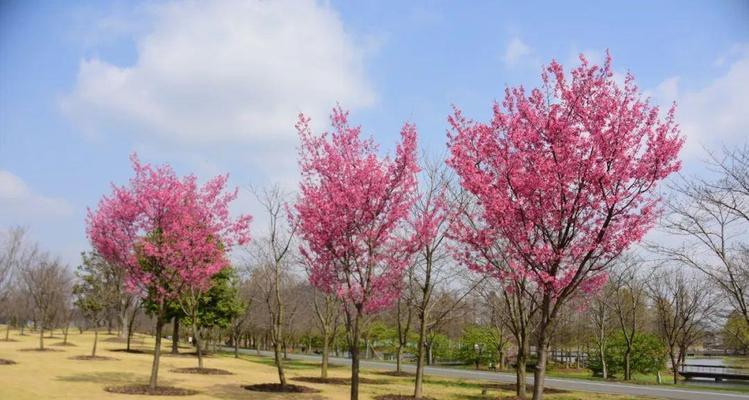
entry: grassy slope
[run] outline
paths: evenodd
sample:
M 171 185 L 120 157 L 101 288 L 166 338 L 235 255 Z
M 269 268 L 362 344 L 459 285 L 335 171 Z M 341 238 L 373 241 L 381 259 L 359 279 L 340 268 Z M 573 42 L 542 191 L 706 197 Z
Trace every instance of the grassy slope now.
M 15 360 L 19 364 L 7 366 L 0 365 L 0 399 L 28 400 L 47 399 L 123 399 L 128 400 L 151 399 L 155 397 L 110 394 L 102 390 L 105 386 L 144 383 L 148 381 L 152 357 L 148 354 L 132 354 L 109 351 L 113 349 L 123 348 L 125 344 L 100 341 L 97 354 L 117 358 L 119 361 L 81 361 L 67 359 L 72 356 L 89 354 L 94 335 L 71 333 L 69 340 L 77 347 L 64 347 L 50 346 L 64 352 L 20 352 L 19 349 L 35 347 L 39 341 L 37 336 L 18 336 L 13 331 L 10 337 L 18 342 L 0 342 L 0 358 Z M 343 400 L 348 398 L 348 386 L 303 384 L 323 390 L 321 394 L 291 395 L 268 394 L 249 392 L 240 387 L 245 384 L 276 382 L 275 366 L 268 358 L 249 356 L 236 359 L 228 355 L 218 355 L 205 360 L 205 367 L 227 369 L 235 374 L 227 376 L 213 376 L 178 374 L 169 371 L 174 368 L 198 366 L 195 358 L 187 356 L 181 357 L 166 356 L 161 359 L 160 383 L 199 390 L 200 394 L 188 398 L 192 400 L 215 399 L 239 400 L 280 399 L 322 399 Z M 490 390 L 487 397 L 481 396 L 481 383 L 440 378 L 429 378 L 425 388 L 425 394 L 439 399 L 486 399 L 512 395 L 509 391 Z M 367 399 L 379 394 L 392 393 L 410 394 L 412 387 L 412 379 L 388 377 L 373 374 L 365 370 L 361 376 L 388 381 L 387 385 L 362 385 L 362 398 Z M 578 393 L 546 395 L 548 400 L 569 400 L 576 399 L 609 400 L 638 399 L 634 397 Z M 291 378 L 301 376 L 317 376 L 319 370 L 314 363 L 294 361 L 290 363 L 287 373 Z M 347 377 L 348 368 L 339 367 L 330 369 L 330 375 L 336 377 Z M 138 340 L 142 345 L 141 349 L 148 350 L 152 343 L 151 338 L 144 337 Z M 46 346 L 60 342 L 61 338 L 58 332 L 57 337 L 45 340 Z M 112 337 L 101 333 L 100 340 Z M 0 327 L 0 333 L 4 335 L 4 327 Z M 170 347 L 167 340 L 165 351 Z

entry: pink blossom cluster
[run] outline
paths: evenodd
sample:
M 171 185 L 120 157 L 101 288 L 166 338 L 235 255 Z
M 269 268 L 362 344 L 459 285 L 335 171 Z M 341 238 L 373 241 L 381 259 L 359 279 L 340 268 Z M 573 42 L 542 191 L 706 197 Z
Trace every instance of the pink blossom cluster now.
M 465 245 L 460 257 L 474 269 L 489 270 L 499 267 L 482 258 L 492 244 L 501 241 L 506 252 L 500 274 L 530 278 L 544 291 L 556 296 L 578 290 L 595 291 L 606 281 L 605 268 L 610 259 L 641 239 L 654 224 L 659 212 L 659 198 L 655 190 L 656 184 L 681 167 L 677 156 L 684 141 L 674 120 L 674 107 L 663 114 L 641 97 L 632 75 L 627 75 L 623 85 L 615 83 L 609 56 L 603 66 L 590 65 L 581 55 L 581 65 L 566 75 L 561 65 L 553 61 L 542 73 L 542 87 L 527 92 L 521 87 L 507 89 L 502 104 L 494 103 L 492 120 L 486 123 L 469 120 L 456 108 L 449 120 L 451 127 L 449 138 L 450 157 L 448 161 L 460 177 L 462 186 L 476 196 L 480 210 L 480 226 L 478 232 L 461 223 L 455 224 L 451 234 Z
M 229 215 L 229 204 L 237 197 L 237 191 L 224 192 L 228 175 L 214 177 L 202 186 L 198 186 L 195 176 L 189 175 L 180 179 L 168 165 L 156 167 L 141 163 L 134 153 L 131 158 L 135 175 L 126 186 L 113 186 L 111 195 L 103 197 L 95 211 L 89 210 L 87 218 L 87 235 L 94 248 L 109 262 L 126 269 L 127 285 L 131 291 L 146 291 L 157 300 L 174 298 L 184 289 L 206 290 L 210 282 L 210 278 L 229 264 L 227 253 L 234 245 L 245 244 L 249 239 L 250 216 L 241 216 L 235 219 Z
M 399 230 L 403 228 L 415 199 L 416 177 L 418 170 L 416 159 L 416 128 L 406 123 L 401 130 L 402 141 L 397 147 L 394 159 L 378 157 L 378 148 L 372 139 L 361 139 L 361 127 L 349 125 L 348 114 L 339 107 L 332 111 L 331 122 L 333 130 L 316 137 L 311 131 L 308 118 L 301 114 L 296 126 L 301 140 L 300 165 L 302 176 L 299 201 L 294 205 L 300 233 L 306 244 L 300 251 L 307 260 L 311 284 L 325 292 L 332 293 L 365 313 L 374 312 L 390 306 L 399 294 L 404 270 L 409 264 L 412 242 L 399 236 Z

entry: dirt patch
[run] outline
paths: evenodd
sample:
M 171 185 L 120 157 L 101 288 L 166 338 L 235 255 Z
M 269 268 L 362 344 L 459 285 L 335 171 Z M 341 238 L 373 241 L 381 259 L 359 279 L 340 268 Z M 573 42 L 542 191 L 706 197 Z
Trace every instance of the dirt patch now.
M 152 391 L 148 385 L 128 385 L 122 386 L 106 387 L 104 390 L 111 393 L 125 394 L 142 395 L 167 396 L 187 396 L 196 394 L 199 392 L 195 390 L 166 386 L 160 386 L 153 390 Z
M 391 394 L 384 394 L 386 395 L 382 395 L 376 396 L 373 398 L 376 400 L 413 400 L 415 396 L 411 395 Z M 426 400 L 434 400 L 436 399 L 429 397 L 423 396 L 419 399 Z
M 64 350 L 48 348 L 41 349 L 39 348 L 23 348 L 25 349 L 20 349 L 17 351 L 26 352 L 63 352 Z
M 351 379 L 349 378 L 337 378 L 331 377 L 327 378 L 315 377 L 297 377 L 291 379 L 295 381 L 308 383 L 319 384 L 349 385 L 350 385 Z M 367 378 L 359 377 L 359 384 L 387 384 L 388 382 L 384 380 L 371 379 Z
M 113 360 L 118 361 L 118 359 L 112 357 L 100 356 L 82 355 L 78 356 L 69 357 L 69 359 L 74 360 L 97 361 L 108 361 Z
M 0 359 L 0 365 L 11 365 L 18 364 L 14 361 L 5 359 Z
M 378 371 L 373 373 L 386 376 L 401 377 L 416 377 L 415 373 L 407 372 L 403 371 L 397 372 L 399 371 Z
M 77 345 L 73 343 L 70 342 L 66 343 L 62 342 L 58 342 L 58 343 L 51 344 L 51 346 L 64 347 L 76 347 Z
M 101 342 L 114 343 L 126 343 L 128 339 L 124 338 L 125 339 L 118 337 L 111 337 L 109 338 L 101 339 Z
M 318 393 L 321 391 L 316 389 L 304 386 L 290 384 L 282 385 L 278 383 L 267 383 L 265 384 L 261 384 L 247 385 L 243 386 L 244 389 L 252 391 L 264 392 L 283 393 Z
M 126 350 L 128 349 L 109 349 L 109 351 L 114 352 L 120 352 L 136 354 L 145 354 L 146 352 L 142 350 L 134 349 Z
M 181 352 L 177 353 L 167 352 L 162 352 L 162 356 L 169 357 L 197 357 L 197 352 L 193 351 L 189 352 Z M 211 358 L 215 355 L 211 352 L 212 353 L 202 353 L 202 357 L 207 358 Z
M 0 338 L 0 342 L 18 342 L 18 340 L 10 338 L 7 339 L 3 338 L 1 340 Z
M 173 369 L 169 372 L 182 373 L 192 374 L 213 375 L 232 375 L 234 374 L 226 370 L 213 368 L 179 368 L 177 369 Z

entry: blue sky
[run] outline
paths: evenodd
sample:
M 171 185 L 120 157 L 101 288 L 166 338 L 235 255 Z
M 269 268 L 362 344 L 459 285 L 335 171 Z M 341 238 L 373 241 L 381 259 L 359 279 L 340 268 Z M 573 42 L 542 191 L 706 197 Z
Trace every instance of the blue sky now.
M 407 120 L 418 124 L 421 145 L 432 153 L 444 152 L 446 117 L 454 103 L 470 116 L 484 119 L 506 85 L 536 85 L 541 66 L 553 58 L 571 66 L 580 52 L 597 62 L 609 48 L 617 72 L 633 71 L 642 90 L 657 103 L 677 102 L 687 145 L 683 155 L 688 173 L 701 173 L 704 146 L 712 149 L 746 143 L 749 103 L 749 1 L 726 1 L 530 2 L 396 2 L 375 1 L 289 2 L 125 2 L 97 1 L 63 2 L 5 1 L 0 3 L 0 229 L 17 224 L 28 226 L 34 239 L 72 264 L 87 247 L 83 222 L 87 207 L 94 206 L 112 182 L 124 182 L 129 176 L 128 154 L 137 151 L 146 162 L 169 162 L 181 173 L 193 172 L 203 178 L 229 171 L 234 186 L 263 186 L 275 182 L 293 189 L 297 174 L 294 124 L 297 112 L 309 113 L 318 128 L 324 127 L 329 109 L 337 102 L 352 111 L 352 119 L 377 138 L 385 151 L 392 148 L 401 124 Z M 235 210 L 256 214 L 259 210 L 250 193 L 243 191 Z

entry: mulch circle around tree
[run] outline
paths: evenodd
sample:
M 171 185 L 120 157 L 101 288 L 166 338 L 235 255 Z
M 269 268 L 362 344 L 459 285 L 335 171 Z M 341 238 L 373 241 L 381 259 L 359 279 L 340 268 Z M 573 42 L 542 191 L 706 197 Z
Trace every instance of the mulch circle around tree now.
M 349 385 L 350 385 L 351 379 L 349 378 L 341 378 L 331 377 L 327 378 L 315 377 L 297 377 L 291 379 L 295 381 L 308 383 L 319 384 Z M 388 382 L 384 380 L 379 380 L 367 378 L 359 377 L 359 384 L 387 384 Z
M 258 384 L 241 386 L 246 390 L 262 392 L 287 393 L 319 393 L 320 390 L 304 386 L 290 384 L 282 385 L 279 383 L 267 383 L 263 384 Z
M 69 342 L 68 343 L 60 342 L 58 343 L 51 344 L 51 346 L 64 347 L 76 347 L 77 345 L 73 343 Z
M 28 348 L 20 349 L 17 351 L 26 352 L 62 352 L 65 350 L 56 349 L 45 347 L 44 349 L 34 348 Z
M 14 361 L 5 359 L 0 359 L 0 365 L 11 365 L 18 364 Z
M 18 340 L 11 338 L 7 338 L 9 339 L 2 338 L 1 340 L 0 338 L 0 342 L 18 342 Z
M 181 373 L 193 374 L 212 375 L 233 375 L 233 373 L 229 371 L 221 369 L 213 368 L 200 368 L 194 367 L 192 368 L 179 368 L 170 370 L 170 372 Z
M 114 352 L 120 352 L 136 354 L 145 354 L 145 351 L 136 349 L 129 349 L 131 350 L 123 349 L 109 349 L 109 351 Z
M 77 356 L 69 357 L 69 359 L 74 360 L 95 361 L 119 361 L 119 359 L 111 357 L 101 356 L 93 356 L 93 357 L 89 355 L 81 355 Z
M 111 393 L 125 394 L 142 395 L 165 396 L 185 396 L 194 395 L 200 392 L 195 390 L 166 386 L 158 386 L 155 390 L 151 390 L 148 385 L 128 385 L 126 386 L 122 386 L 106 387 L 104 390 Z
M 417 375 L 414 373 L 402 371 L 398 372 L 399 371 L 378 371 L 373 373 L 375 373 L 375 374 L 388 376 L 399 377 L 414 377 Z
M 411 395 L 391 394 L 384 394 L 386 395 L 382 395 L 376 396 L 373 398 L 376 400 L 413 400 L 415 396 Z M 434 400 L 436 399 L 429 397 L 423 396 L 419 399 L 424 400 Z

